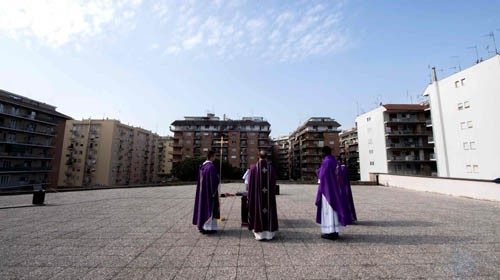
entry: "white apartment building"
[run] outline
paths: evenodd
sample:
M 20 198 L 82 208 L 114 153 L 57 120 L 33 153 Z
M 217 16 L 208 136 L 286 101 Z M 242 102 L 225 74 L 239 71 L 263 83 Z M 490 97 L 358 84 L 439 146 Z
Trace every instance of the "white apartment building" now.
M 359 160 L 360 168 L 360 176 L 362 181 L 370 181 L 370 173 L 383 173 L 413 175 L 424 175 L 428 176 L 435 175 L 436 165 L 434 159 L 433 146 L 430 140 L 432 137 L 432 130 L 426 126 L 427 115 L 430 113 L 425 110 L 428 106 L 419 104 L 385 104 L 371 111 L 361 115 L 356 118 L 356 123 L 358 131 Z
M 500 132 L 498 128 L 500 121 L 500 54 L 438 81 L 434 68 L 432 82 L 425 90 L 423 95 L 429 98 L 435 144 L 435 150 L 437 161 L 438 177 L 449 177 L 492 180 L 500 177 Z

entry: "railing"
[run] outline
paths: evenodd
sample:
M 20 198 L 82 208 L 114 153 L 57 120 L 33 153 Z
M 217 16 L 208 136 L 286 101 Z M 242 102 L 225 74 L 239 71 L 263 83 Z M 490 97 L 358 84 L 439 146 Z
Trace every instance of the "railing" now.
M 45 135 L 50 136 L 54 136 L 55 134 L 53 130 L 46 130 L 42 131 L 38 130 L 38 131 L 32 128 L 20 127 L 16 125 L 17 126 L 6 125 L 8 126 L 0 126 L 0 129 L 4 129 L 17 131 L 22 132 L 37 134 Z
M 412 118 L 391 118 L 387 121 L 385 122 L 401 122 L 406 123 L 410 122 L 408 123 L 415 122 L 424 122 L 423 120 L 419 120 L 419 119 L 414 117 Z
M 32 146 L 37 146 L 44 147 L 53 148 L 54 146 L 45 143 L 37 142 L 30 141 L 22 142 L 6 139 L 2 140 L 0 140 L 0 143 L 7 144 L 27 145 Z
M 57 125 L 57 123 L 54 123 L 52 119 L 39 117 L 35 117 L 31 115 L 26 114 L 22 114 L 18 112 L 14 113 L 9 113 L 4 109 L 2 110 L 0 110 L 0 114 L 2 114 L 14 117 L 30 120 L 42 122 L 51 125 Z
M 40 159 L 45 159 L 49 160 L 53 159 L 53 158 L 43 154 L 37 154 L 19 153 L 0 153 L 0 158 L 21 158 Z
M 0 173 L 19 172 L 50 172 L 52 171 L 50 166 L 48 167 L 36 167 L 38 168 L 30 167 L 14 167 L 0 168 Z

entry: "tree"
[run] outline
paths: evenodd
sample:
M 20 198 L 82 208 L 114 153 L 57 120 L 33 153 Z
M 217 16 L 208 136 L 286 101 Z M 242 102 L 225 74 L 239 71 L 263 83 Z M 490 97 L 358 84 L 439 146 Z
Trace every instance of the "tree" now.
M 178 179 L 182 181 L 197 181 L 198 171 L 200 166 L 206 159 L 199 157 L 193 157 L 191 158 L 187 158 L 180 162 L 174 163 L 172 170 L 172 175 Z M 222 161 L 222 173 L 223 179 L 241 179 L 243 173 L 241 169 L 230 165 L 228 161 Z M 220 162 L 217 158 L 214 163 L 220 175 Z

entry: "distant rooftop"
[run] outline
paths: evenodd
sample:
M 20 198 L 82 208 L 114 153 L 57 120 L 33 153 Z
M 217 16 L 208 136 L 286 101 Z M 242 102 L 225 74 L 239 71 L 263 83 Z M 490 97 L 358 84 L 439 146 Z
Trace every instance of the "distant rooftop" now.
M 34 110 L 57 116 L 68 119 L 72 119 L 72 118 L 56 111 L 57 106 L 55 106 L 38 101 L 16 94 L 0 89 L 0 101 L 3 101 L 20 106 Z
M 427 108 L 429 104 L 385 104 L 383 105 L 382 106 L 387 109 L 385 110 L 392 111 L 421 111 Z

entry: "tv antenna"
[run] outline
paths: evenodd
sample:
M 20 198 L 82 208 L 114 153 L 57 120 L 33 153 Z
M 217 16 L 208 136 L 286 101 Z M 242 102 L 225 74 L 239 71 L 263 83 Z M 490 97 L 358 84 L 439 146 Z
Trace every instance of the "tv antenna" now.
M 491 37 L 492 39 L 495 50 L 495 54 L 498 54 L 498 51 L 495 38 L 494 32 L 493 31 L 488 34 L 483 36 L 484 37 Z M 500 30 L 500 29 L 496 29 L 499 30 Z
M 455 59 L 458 65 L 458 70 L 460 71 L 462 70 L 460 61 L 460 57 L 458 56 L 452 56 L 449 58 Z
M 476 45 L 466 48 L 469 49 L 473 49 L 475 50 L 476 58 L 476 63 L 479 63 L 479 58 L 478 49 Z

